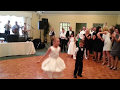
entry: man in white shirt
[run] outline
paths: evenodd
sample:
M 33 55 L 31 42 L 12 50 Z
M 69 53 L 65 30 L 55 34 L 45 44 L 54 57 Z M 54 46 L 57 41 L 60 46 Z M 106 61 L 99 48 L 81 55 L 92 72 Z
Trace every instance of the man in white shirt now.
M 4 27 L 5 29 L 5 33 L 6 35 L 10 35 L 10 31 L 11 27 L 9 19 L 7 25 L 6 23 Z
M 66 30 L 65 32 L 64 28 L 62 28 L 62 32 L 60 34 L 61 46 L 61 50 L 62 52 L 64 48 L 64 52 L 66 52 Z
M 7 36 L 10 35 L 10 31 L 11 27 L 9 19 L 7 25 L 6 23 L 4 27 L 5 29 L 5 36 L 6 34 L 5 38 L 5 42 L 7 40 Z
M 86 27 L 83 27 L 83 29 L 80 33 L 79 35 L 80 39 L 84 40 L 82 39 L 84 39 L 84 35 L 86 30 Z
M 54 28 L 52 28 L 49 33 L 50 38 L 51 42 L 51 47 L 53 44 L 53 39 L 55 36 Z
M 83 30 L 80 32 L 79 37 L 81 40 L 84 40 L 84 35 L 86 32 L 86 27 L 83 27 Z M 84 52 L 85 59 L 87 59 L 86 50 L 86 48 Z

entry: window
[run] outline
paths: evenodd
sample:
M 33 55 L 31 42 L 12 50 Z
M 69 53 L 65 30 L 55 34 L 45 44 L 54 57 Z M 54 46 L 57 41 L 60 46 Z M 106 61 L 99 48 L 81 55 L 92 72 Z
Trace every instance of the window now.
M 66 22 L 61 22 L 60 25 L 60 31 L 61 33 L 63 27 L 65 30 L 66 31 L 68 31 L 70 26 L 70 23 Z
M 93 23 L 93 27 L 98 27 L 99 25 L 102 29 L 103 28 L 103 24 L 101 23 Z
M 19 23 L 17 24 L 21 26 L 19 27 L 25 26 L 24 25 L 24 17 L 20 17 L 12 16 L 6 15 L 8 16 L 0 16 L 0 33 L 4 33 L 5 31 L 4 25 L 9 22 L 7 21 L 10 20 L 11 27 L 13 27 L 14 26 L 16 21 Z M 20 32 L 19 31 L 20 35 L 22 35 L 22 31 L 20 27 Z M 13 34 L 12 30 L 10 30 L 10 34 Z

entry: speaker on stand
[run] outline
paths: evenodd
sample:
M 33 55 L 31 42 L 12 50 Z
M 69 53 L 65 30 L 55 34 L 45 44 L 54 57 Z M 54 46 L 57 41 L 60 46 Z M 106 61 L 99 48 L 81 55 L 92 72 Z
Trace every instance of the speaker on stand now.
M 43 17 L 41 22 L 40 20 L 38 23 L 38 28 L 40 31 L 40 40 L 42 41 L 41 37 L 41 30 L 44 30 L 44 34 L 46 34 L 46 32 L 47 32 L 49 27 L 48 23 L 48 19 L 44 18 Z M 48 46 L 47 42 L 47 37 L 43 37 L 46 38 L 45 40 L 44 38 L 43 42 L 40 42 L 38 43 L 37 47 L 37 49 L 40 45 L 45 44 L 46 47 L 46 44 L 48 48 L 49 44 Z
M 37 48 L 41 47 L 39 46 L 42 45 L 41 40 L 41 30 L 44 30 L 43 26 L 44 28 L 44 25 L 42 21 L 39 21 L 38 24 L 38 28 L 40 31 L 40 41 L 37 46 Z
M 48 34 L 47 33 L 49 30 L 49 26 L 48 19 L 46 18 L 42 18 L 42 21 L 44 25 L 43 24 L 44 28 L 43 26 L 44 30 L 44 34 Z M 44 39 L 44 41 L 46 48 L 50 46 L 47 44 L 47 36 L 45 36 Z

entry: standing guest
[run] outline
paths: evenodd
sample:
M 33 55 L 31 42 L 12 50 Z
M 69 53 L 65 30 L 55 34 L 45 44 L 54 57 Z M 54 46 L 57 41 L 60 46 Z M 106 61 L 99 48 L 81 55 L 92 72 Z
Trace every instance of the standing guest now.
M 91 36 L 90 43 L 90 48 L 91 46 L 90 51 L 91 55 L 93 52 L 93 45 L 94 47 L 93 43 L 94 45 L 93 38 L 93 33 L 96 32 L 96 27 L 93 27 L 91 31 L 90 32 Z
M 55 36 L 54 28 L 52 28 L 49 33 L 51 42 L 51 47 L 53 44 L 53 39 Z
M 5 29 L 5 33 L 6 37 L 5 38 L 5 42 L 7 39 L 7 35 L 10 35 L 10 31 L 11 27 L 9 19 L 7 25 L 6 23 L 4 27 Z
M 98 38 L 98 32 L 101 32 L 101 27 L 99 25 L 96 30 L 93 34 L 93 47 L 94 55 L 93 60 L 97 61 L 96 60 L 99 62 L 100 62 L 100 57 L 103 50 L 103 41 L 101 40 L 102 38 L 101 39 L 102 35 L 101 33 Z
M 75 67 L 74 74 L 74 78 L 77 78 L 77 74 L 78 72 L 78 76 L 82 77 L 83 65 L 83 57 L 85 48 L 84 50 L 84 43 L 82 39 L 79 43 L 79 47 L 77 47 L 75 51 L 76 59 Z
M 4 27 L 5 29 L 5 33 L 6 35 L 10 35 L 10 31 L 11 27 L 9 19 L 7 25 L 6 23 Z
M 116 27 L 114 34 L 112 35 L 112 39 L 114 43 L 113 44 L 110 54 L 111 54 L 111 65 L 110 69 L 117 70 L 118 60 L 120 56 L 120 29 L 119 31 Z
M 68 43 L 68 56 L 69 54 L 72 58 L 72 55 L 74 59 L 74 57 L 76 46 L 76 41 L 73 34 L 72 33 Z
M 87 54 L 87 59 L 89 59 L 90 55 L 90 50 L 91 46 L 90 48 L 91 41 L 90 43 L 91 35 L 89 31 L 89 29 L 86 29 L 86 31 L 84 35 L 85 37 L 84 41 L 85 43 L 85 47 Z
M 92 39 L 93 41 L 93 45 L 92 43 L 93 47 L 92 46 L 93 50 L 93 55 L 94 53 L 93 60 L 95 60 L 96 62 L 97 58 L 97 50 L 96 52 L 97 48 L 97 43 L 96 45 L 97 41 L 97 33 L 96 29 L 93 33 Z
M 83 27 L 83 29 L 80 33 L 79 36 L 82 41 L 84 39 L 84 35 L 86 30 L 86 27 Z
M 60 34 L 61 46 L 61 51 L 65 50 L 63 51 L 66 52 L 66 33 L 64 29 L 65 28 L 62 28 L 62 32 Z
M 98 55 L 97 62 L 99 63 L 101 59 L 102 51 L 103 53 L 103 48 L 104 44 L 102 36 L 104 34 L 100 34 L 99 36 L 99 32 L 101 32 L 101 27 L 98 26 L 97 29 L 97 41 L 96 46 L 97 44 L 97 51 L 96 49 L 97 53 L 97 57 Z
M 103 34 L 103 38 L 102 36 L 104 42 L 103 51 L 103 61 L 102 65 L 105 65 L 107 63 L 106 60 L 106 56 L 107 54 L 108 64 L 107 66 L 110 67 L 111 63 L 110 58 L 110 53 L 112 45 L 112 42 L 110 36 L 111 38 L 111 35 L 109 31 L 108 32 L 108 28 L 104 27 L 103 30 L 103 32 L 99 32 L 98 35 Z
M 86 31 L 86 27 L 83 27 L 83 30 L 80 32 L 79 37 L 80 38 L 79 41 L 82 40 L 84 40 L 84 35 Z M 85 52 L 84 56 L 85 54 L 85 59 L 87 59 L 86 54 L 86 48 L 84 54 Z M 79 43 L 79 42 L 78 41 L 78 43 Z
M 13 25 L 12 30 L 15 36 L 16 34 L 19 38 L 19 31 L 20 27 L 17 22 L 16 20 L 14 27 Z
M 25 22 L 23 28 L 22 32 L 26 41 L 28 38 L 28 31 L 30 30 L 27 30 L 27 26 Z
M 72 27 L 69 27 L 69 31 L 67 31 L 66 36 L 67 40 L 67 44 L 69 41 L 69 37 L 70 39 L 72 33 L 74 36 L 74 30 L 73 32 Z

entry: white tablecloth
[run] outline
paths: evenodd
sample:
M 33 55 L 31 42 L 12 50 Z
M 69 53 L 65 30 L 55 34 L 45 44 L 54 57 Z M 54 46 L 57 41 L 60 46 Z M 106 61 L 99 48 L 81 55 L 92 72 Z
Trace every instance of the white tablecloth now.
M 29 55 L 37 53 L 36 52 L 34 47 L 33 42 L 15 42 L 11 43 L 0 43 L 0 57 L 8 56 L 19 55 Z

